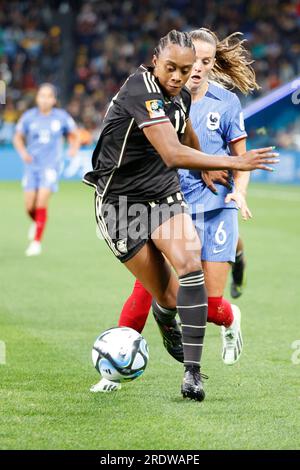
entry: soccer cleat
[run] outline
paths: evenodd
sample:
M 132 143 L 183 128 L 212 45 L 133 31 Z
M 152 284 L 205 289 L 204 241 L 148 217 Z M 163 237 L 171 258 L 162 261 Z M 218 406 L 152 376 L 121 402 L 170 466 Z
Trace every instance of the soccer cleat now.
M 41 243 L 35 240 L 31 242 L 29 246 L 25 252 L 26 256 L 37 256 L 41 254 L 42 250 Z
M 245 262 L 243 256 L 242 255 L 238 257 L 237 256 L 237 260 L 232 266 L 232 281 L 230 291 L 231 289 L 231 295 L 233 298 L 237 298 L 241 296 L 246 285 Z
M 121 388 L 121 383 L 117 382 L 114 382 L 104 378 L 101 379 L 101 380 L 90 388 L 90 391 L 94 393 L 102 392 L 103 393 L 108 393 L 114 391 L 120 390 Z
M 179 327 L 177 322 L 175 318 L 171 319 L 167 324 L 162 322 L 152 308 L 153 315 L 158 326 L 162 337 L 164 346 L 170 355 L 178 361 L 182 363 L 184 362 L 184 358 L 182 340 L 182 335 Z
M 32 222 L 29 228 L 28 233 L 28 239 L 29 241 L 33 241 L 36 233 L 36 222 Z
M 233 323 L 227 328 L 221 325 L 221 332 L 223 343 L 222 356 L 223 362 L 227 365 L 232 365 L 238 361 L 242 352 L 243 344 L 241 329 L 241 313 L 239 308 L 235 305 L 231 305 L 234 317 Z
M 195 365 L 196 366 L 185 366 L 185 369 L 183 381 L 181 388 L 181 392 L 184 398 L 188 398 L 193 399 L 197 401 L 203 401 L 205 397 L 205 393 L 203 387 L 202 379 L 209 379 L 206 375 L 200 373 L 200 367 Z

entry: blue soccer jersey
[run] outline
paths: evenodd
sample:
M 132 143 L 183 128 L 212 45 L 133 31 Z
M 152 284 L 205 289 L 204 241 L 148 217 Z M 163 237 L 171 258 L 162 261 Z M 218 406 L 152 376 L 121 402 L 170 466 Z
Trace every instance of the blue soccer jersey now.
M 40 112 L 37 107 L 25 111 L 17 124 L 16 130 L 24 135 L 26 140 L 26 147 L 29 154 L 33 159 L 33 162 L 29 165 L 31 169 L 35 171 L 52 168 L 58 168 L 62 153 L 62 137 L 75 130 L 76 125 L 72 117 L 65 111 L 54 107 L 49 114 L 45 115 Z
M 202 151 L 209 154 L 222 155 L 230 155 L 229 144 L 246 137 L 243 115 L 240 102 L 237 96 L 233 93 L 214 83 L 209 83 L 208 90 L 203 98 L 192 104 L 190 114 L 192 126 L 198 137 Z M 225 197 L 230 191 L 225 187 L 219 184 L 216 184 L 218 195 L 214 195 L 206 186 L 202 179 L 199 176 L 199 172 L 190 170 L 179 170 L 180 181 L 182 190 L 190 203 L 196 201 L 204 206 L 204 212 L 222 208 L 236 208 L 235 202 L 225 203 Z

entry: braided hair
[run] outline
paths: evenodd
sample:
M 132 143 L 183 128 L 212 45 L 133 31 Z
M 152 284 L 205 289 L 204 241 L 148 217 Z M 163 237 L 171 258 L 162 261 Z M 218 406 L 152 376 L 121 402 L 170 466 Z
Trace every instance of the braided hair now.
M 194 47 L 192 39 L 189 33 L 177 31 L 178 30 L 171 30 L 168 34 L 160 39 L 158 44 L 154 51 L 155 56 L 158 57 L 162 51 L 163 50 L 170 45 L 173 44 L 177 45 L 181 47 L 185 47 L 190 48 L 195 52 L 195 47 Z

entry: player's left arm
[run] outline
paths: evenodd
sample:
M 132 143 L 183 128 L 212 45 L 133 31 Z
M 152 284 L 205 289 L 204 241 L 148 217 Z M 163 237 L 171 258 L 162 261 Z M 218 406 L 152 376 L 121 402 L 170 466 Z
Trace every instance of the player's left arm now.
M 67 134 L 67 139 L 69 144 L 68 151 L 68 155 L 71 157 L 75 157 L 77 154 L 80 148 L 81 144 L 80 140 L 80 136 L 77 128 Z
M 246 199 L 247 194 L 247 190 L 250 178 L 250 172 L 244 172 L 237 171 L 233 172 L 235 187 L 233 192 L 227 195 L 225 201 L 227 203 L 234 199 L 241 212 L 242 217 L 245 221 L 252 217 L 252 213 L 248 207 Z M 242 138 L 242 139 L 229 143 L 229 146 L 231 155 L 236 156 L 244 154 L 246 151 L 246 137 Z

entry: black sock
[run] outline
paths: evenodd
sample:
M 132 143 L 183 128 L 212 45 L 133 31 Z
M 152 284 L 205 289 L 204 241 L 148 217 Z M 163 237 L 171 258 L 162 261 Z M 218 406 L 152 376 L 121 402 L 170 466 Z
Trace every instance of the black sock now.
M 204 283 L 204 275 L 202 269 L 179 277 L 179 288 L 177 298 L 177 308 L 182 324 L 183 347 L 184 353 L 184 365 L 199 365 L 201 358 L 204 338 L 207 318 L 207 295 Z
M 177 309 L 171 309 L 164 307 L 160 306 L 154 299 L 152 302 L 152 307 L 155 314 L 159 319 L 162 323 L 167 325 L 171 323 L 174 319 L 177 313 Z
M 244 255 L 243 251 L 239 251 L 236 255 L 235 261 L 232 267 L 232 274 L 233 280 L 237 285 L 241 285 L 242 283 L 244 270 L 245 268 L 245 262 Z

